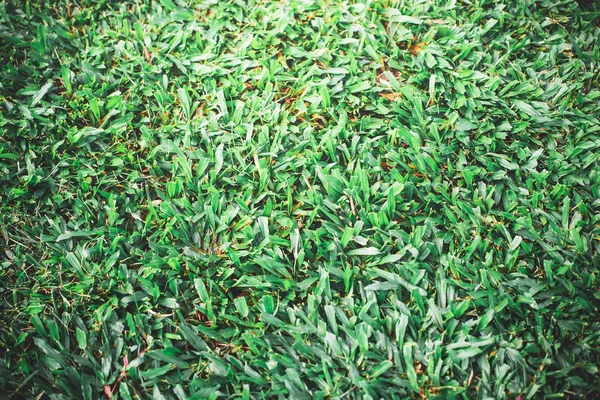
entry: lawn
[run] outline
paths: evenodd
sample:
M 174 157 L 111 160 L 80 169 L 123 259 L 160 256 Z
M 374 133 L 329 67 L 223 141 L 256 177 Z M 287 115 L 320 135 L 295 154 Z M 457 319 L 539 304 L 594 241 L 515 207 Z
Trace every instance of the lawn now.
M 484 399 L 599 398 L 600 372 L 600 6 L 567 0 L 202 0 L 0 0 L 0 394 L 0 398 L 167 399 Z

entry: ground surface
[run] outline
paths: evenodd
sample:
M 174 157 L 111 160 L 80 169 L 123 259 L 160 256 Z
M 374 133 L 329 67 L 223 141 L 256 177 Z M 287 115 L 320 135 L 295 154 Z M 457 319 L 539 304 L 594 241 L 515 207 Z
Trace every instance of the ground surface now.
M 44 394 L 55 398 L 329 398 L 591 398 L 600 386 L 600 216 L 600 42 L 599 13 L 570 1 L 311 1 L 81 1 L 0 3 L 0 393 L 26 398 Z

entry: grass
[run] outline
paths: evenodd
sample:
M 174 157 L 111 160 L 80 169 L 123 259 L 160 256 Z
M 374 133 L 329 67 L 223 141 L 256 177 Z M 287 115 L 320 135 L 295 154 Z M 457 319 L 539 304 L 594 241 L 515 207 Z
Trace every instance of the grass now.
M 588 398 L 598 395 L 600 355 L 600 11 L 569 0 L 388 0 L 345 2 L 329 0 L 242 1 L 126 0 L 28 1 L 0 1 L 0 350 L 0 393 L 17 398 L 139 398 L 170 399 L 264 398 L 323 399 L 438 398 L 487 399 Z

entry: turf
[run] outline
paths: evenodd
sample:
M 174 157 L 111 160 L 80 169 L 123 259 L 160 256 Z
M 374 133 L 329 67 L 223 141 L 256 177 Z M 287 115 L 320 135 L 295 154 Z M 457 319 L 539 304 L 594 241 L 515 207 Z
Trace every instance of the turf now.
M 312 399 L 448 398 L 483 399 L 589 398 L 598 395 L 600 355 L 600 12 L 593 5 L 583 8 L 571 0 L 392 0 L 344 2 L 333 0 L 235 1 L 133 0 L 23 1 L 0 1 L 0 393 L 17 398 Z

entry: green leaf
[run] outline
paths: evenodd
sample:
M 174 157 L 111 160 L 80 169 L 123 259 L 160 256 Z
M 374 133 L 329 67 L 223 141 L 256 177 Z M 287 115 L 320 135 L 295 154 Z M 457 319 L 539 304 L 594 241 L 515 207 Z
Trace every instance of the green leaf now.
M 242 318 L 246 318 L 248 316 L 249 310 L 247 305 L 246 300 L 244 297 L 239 297 L 233 300 L 236 308 L 238 312 Z
M 364 248 L 361 248 L 352 250 L 347 253 L 347 254 L 351 256 L 355 255 L 362 256 L 372 256 L 377 255 L 379 254 L 379 250 L 377 248 L 373 247 L 368 247 Z
M 85 350 L 88 346 L 87 339 L 87 335 L 85 331 L 78 328 L 76 330 L 76 337 L 78 345 L 78 346 L 81 350 Z
M 143 379 L 150 380 L 152 380 L 156 378 L 164 375 L 171 370 L 175 368 L 175 366 L 173 365 L 167 365 L 160 367 L 156 368 L 152 368 L 141 372 L 140 375 Z
M 33 97 L 30 105 L 33 107 L 34 106 L 44 97 L 53 84 L 51 81 L 49 81 L 41 87 L 39 91 Z

